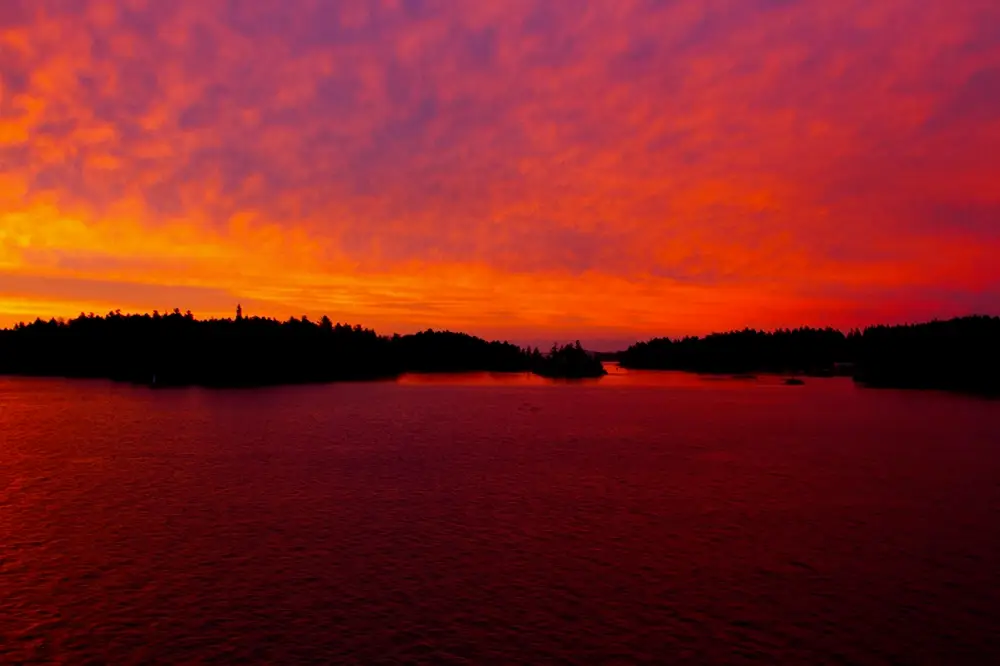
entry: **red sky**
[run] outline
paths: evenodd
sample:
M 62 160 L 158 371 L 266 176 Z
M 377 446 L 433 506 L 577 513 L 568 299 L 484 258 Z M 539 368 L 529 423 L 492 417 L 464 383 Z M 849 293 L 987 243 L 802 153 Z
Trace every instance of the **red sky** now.
M 0 5 L 0 326 L 36 316 L 73 316 L 81 311 L 190 309 L 200 315 L 230 314 L 240 301 L 248 312 L 279 316 L 325 314 L 386 332 L 445 327 L 520 340 L 572 337 L 611 341 L 748 326 L 831 325 L 840 327 L 1000 310 L 1000 4 L 993 0 L 610 0 L 585 3 L 526 0 L 336 2 L 332 0 L 4 0 Z

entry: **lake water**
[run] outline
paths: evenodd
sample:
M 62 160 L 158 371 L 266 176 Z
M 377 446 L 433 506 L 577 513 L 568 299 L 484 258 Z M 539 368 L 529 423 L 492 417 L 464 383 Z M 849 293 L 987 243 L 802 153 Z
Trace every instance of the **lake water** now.
M 522 376 L 404 377 L 401 381 L 229 391 L 148 389 L 99 381 L 0 378 L 0 663 L 57 660 L 75 663 L 231 662 L 464 663 L 577 663 L 1000 664 L 1000 402 L 942 393 L 863 390 L 844 379 L 807 380 L 805 387 L 782 386 L 779 380 L 703 379 L 689 374 L 614 372 L 603 380 L 573 384 Z

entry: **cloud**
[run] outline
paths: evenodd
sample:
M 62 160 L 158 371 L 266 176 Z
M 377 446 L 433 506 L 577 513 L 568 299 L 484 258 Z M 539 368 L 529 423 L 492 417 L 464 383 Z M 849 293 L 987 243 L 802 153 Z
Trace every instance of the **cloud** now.
M 0 279 L 53 279 L 45 297 L 25 289 L 16 316 L 35 298 L 39 309 L 86 300 L 88 285 L 117 281 L 135 307 L 160 305 L 143 284 L 213 291 L 213 298 L 254 298 L 275 314 L 336 307 L 348 318 L 405 330 L 427 323 L 548 334 L 570 321 L 595 332 L 616 321 L 614 335 L 672 330 L 701 331 L 730 325 L 820 323 L 855 325 L 861 317 L 933 316 L 955 302 L 1000 311 L 997 223 L 1000 126 L 994 82 L 1000 69 L 999 7 L 986 0 L 941 6 L 912 0 L 601 1 L 582 6 L 533 0 L 352 2 L 257 0 L 97 1 L 3 2 L 0 34 Z
M 216 310 L 227 307 L 237 298 L 233 294 L 217 289 L 69 278 L 30 276 L 7 276 L 0 283 L 0 303 L 6 298 L 18 300 L 39 299 L 45 301 L 66 299 L 100 307 L 99 313 L 120 308 L 125 309 L 141 307 L 149 303 L 158 303 L 160 311 L 168 311 L 178 306 L 194 310 L 205 309 Z

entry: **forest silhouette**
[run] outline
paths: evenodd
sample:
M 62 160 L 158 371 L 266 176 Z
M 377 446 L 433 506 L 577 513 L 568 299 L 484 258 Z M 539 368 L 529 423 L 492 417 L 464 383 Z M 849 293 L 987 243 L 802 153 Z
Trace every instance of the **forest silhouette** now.
M 932 388 L 1000 394 L 1000 317 L 975 316 L 910 325 L 876 326 L 844 333 L 835 329 L 797 328 L 768 332 L 751 329 L 676 339 L 658 338 L 634 344 L 616 355 L 594 355 L 579 344 L 555 345 L 547 352 L 455 332 L 429 330 L 407 335 L 381 336 L 371 329 L 304 317 L 284 321 L 256 316 L 201 320 L 176 308 L 172 313 L 85 315 L 66 321 L 41 319 L 0 331 L 0 374 L 104 378 L 157 385 L 249 386 L 387 378 L 407 372 L 531 372 L 546 377 L 569 378 L 599 377 L 606 374 L 601 359 L 614 356 L 624 368 L 739 374 L 768 372 L 819 376 L 850 375 L 861 384 L 877 387 Z
M 634 344 L 617 356 L 623 368 L 681 370 L 706 373 L 744 373 L 767 372 L 826 376 L 836 374 L 850 375 L 861 384 L 877 387 L 946 389 L 982 393 L 1000 393 L 1000 317 L 972 316 L 926 323 L 888 326 L 880 325 L 844 332 L 834 329 L 797 328 L 767 332 L 751 329 L 676 339 L 658 338 Z
M 123 314 L 117 311 L 104 316 L 85 315 L 66 321 L 41 319 L 0 332 L 0 374 L 104 378 L 163 386 L 194 385 L 227 387 L 387 378 L 406 372 L 534 372 L 546 376 L 583 377 L 604 375 L 603 365 L 578 346 L 554 347 L 551 355 L 505 342 L 489 341 L 463 333 L 429 330 L 410 335 L 380 336 L 371 329 L 332 322 L 327 316 L 316 323 L 305 317 L 279 321 L 271 318 L 243 317 L 241 308 L 234 319 L 200 319 L 176 309 L 171 314 Z

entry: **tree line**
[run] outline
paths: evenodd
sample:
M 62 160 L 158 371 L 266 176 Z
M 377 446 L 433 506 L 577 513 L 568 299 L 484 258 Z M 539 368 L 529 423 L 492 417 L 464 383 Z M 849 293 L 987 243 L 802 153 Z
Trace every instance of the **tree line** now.
M 368 328 L 303 317 L 280 321 L 272 318 L 250 317 L 199 319 L 176 308 L 172 313 L 84 315 L 68 320 L 39 320 L 0 331 L 0 373 L 102 378 L 162 385 L 243 386 L 394 377 L 405 372 L 530 372 L 549 377 L 598 377 L 605 374 L 601 360 L 610 358 L 585 351 L 579 343 L 554 346 L 547 352 L 455 332 L 429 330 L 409 335 L 382 336 Z M 803 328 L 766 331 L 747 329 L 698 337 L 658 338 L 634 344 L 615 356 L 624 368 L 678 370 L 709 373 L 746 373 L 769 372 L 815 375 L 848 374 L 867 386 L 938 388 L 1000 394 L 1000 317 L 974 316 L 919 324 L 871 327 L 843 332 L 830 328 Z
M 618 355 L 621 365 L 626 368 L 683 370 L 710 373 L 741 373 L 764 372 L 797 373 L 816 375 L 848 374 L 864 385 L 907 388 L 937 388 L 991 393 L 1000 392 L 1000 317 L 971 316 L 927 323 L 888 326 L 880 325 L 844 332 L 829 328 L 781 329 L 769 332 L 751 329 L 676 339 L 658 338 L 634 344 Z
M 160 385 L 246 386 L 386 378 L 409 372 L 463 372 L 467 371 L 532 372 L 548 376 L 597 376 L 604 368 L 578 346 L 555 347 L 549 355 L 506 342 L 490 341 L 463 333 L 430 330 L 410 335 L 381 336 L 367 328 L 332 322 L 327 316 L 316 322 L 304 317 L 281 321 L 270 318 L 242 316 L 241 310 L 234 319 L 200 319 L 176 309 L 172 313 L 84 315 L 68 320 L 39 320 L 0 331 L 0 373 L 11 374 L 103 378 Z

